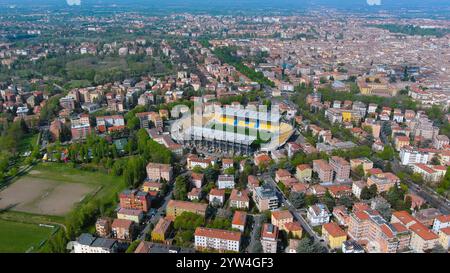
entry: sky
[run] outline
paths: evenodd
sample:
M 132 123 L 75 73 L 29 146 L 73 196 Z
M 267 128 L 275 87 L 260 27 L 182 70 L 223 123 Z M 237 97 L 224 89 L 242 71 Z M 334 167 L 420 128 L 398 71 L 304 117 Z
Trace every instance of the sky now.
M 229 8 L 263 8 L 272 7 L 288 9 L 322 6 L 333 8 L 353 9 L 370 8 L 374 9 L 379 8 L 387 9 L 428 7 L 429 8 L 439 8 L 443 7 L 450 8 L 450 0 L 0 0 L 0 4 L 23 5 L 60 5 L 71 6 L 110 5 L 114 4 L 121 7 L 134 6 L 156 7 L 160 8 L 173 6 L 178 7 L 199 8 L 197 9 L 218 7 Z

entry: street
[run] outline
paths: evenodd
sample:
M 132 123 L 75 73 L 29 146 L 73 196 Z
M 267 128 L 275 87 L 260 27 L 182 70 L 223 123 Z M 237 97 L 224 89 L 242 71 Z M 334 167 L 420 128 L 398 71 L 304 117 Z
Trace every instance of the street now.
M 272 186 L 272 188 L 276 190 L 278 194 L 279 197 L 281 197 L 281 203 L 292 213 L 294 217 L 301 225 L 304 231 L 305 231 L 313 238 L 315 242 L 321 244 L 326 250 L 326 252 L 329 252 L 329 248 L 325 242 L 321 242 L 320 239 L 309 224 L 297 210 L 289 201 L 284 194 L 279 188 L 275 181 L 274 180 L 270 175 L 266 173 L 267 174 L 262 174 L 259 178 L 263 180 L 266 183 Z
M 253 226 L 251 234 L 250 242 L 247 248 L 248 253 L 252 253 L 254 249 L 254 246 L 257 241 L 259 238 L 259 233 L 261 228 L 261 224 L 262 216 L 260 215 L 252 215 L 250 216 L 254 219 Z
M 409 189 L 412 193 L 417 195 L 421 197 L 434 207 L 438 208 L 442 213 L 446 214 L 450 214 L 450 207 L 449 200 L 441 196 L 432 189 L 424 185 L 419 185 L 409 180 L 403 181 L 406 183 Z M 400 165 L 400 163 L 396 157 L 392 162 L 392 169 L 395 174 L 401 171 L 404 171 L 404 167 Z
M 161 214 L 165 212 L 167 205 L 172 196 L 173 188 L 173 186 L 170 186 L 170 190 L 169 191 L 164 198 L 163 204 L 160 206 L 154 216 L 152 216 L 150 220 L 149 220 L 144 228 L 139 235 L 138 239 L 141 240 L 145 240 L 146 234 L 148 234 L 148 233 L 150 229 L 150 225 L 153 224 L 154 227 L 161 217 Z

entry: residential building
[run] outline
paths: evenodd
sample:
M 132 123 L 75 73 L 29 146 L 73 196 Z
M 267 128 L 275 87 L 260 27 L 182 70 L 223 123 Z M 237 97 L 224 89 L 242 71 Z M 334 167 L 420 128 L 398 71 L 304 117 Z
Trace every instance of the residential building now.
M 192 248 L 188 248 L 180 247 L 172 245 L 151 242 L 145 241 L 141 241 L 137 247 L 134 253 L 195 253 L 195 250 Z
M 352 171 L 355 171 L 357 167 L 362 166 L 364 171 L 365 176 L 369 170 L 373 168 L 373 162 L 367 158 L 358 158 L 356 159 L 350 159 L 350 166 Z
M 296 167 L 296 178 L 301 182 L 308 182 L 311 180 L 312 174 L 312 169 L 310 165 L 308 164 L 301 164 Z
M 125 121 L 123 116 L 119 115 L 114 115 L 110 116 L 101 116 L 96 118 L 97 128 L 97 130 L 101 133 L 117 131 L 120 131 L 125 129 Z
M 210 158 L 200 158 L 196 155 L 189 155 L 187 158 L 187 168 L 192 170 L 194 167 L 198 166 L 204 169 L 211 165 L 214 165 L 214 161 Z
M 279 228 L 279 229 L 284 230 L 285 230 L 285 224 L 290 223 L 294 221 L 293 216 L 290 212 L 289 210 L 276 210 L 278 211 L 273 211 L 271 214 L 271 223 Z
M 187 196 L 190 201 L 194 201 L 197 200 L 197 201 L 201 199 L 202 191 L 200 188 L 196 188 L 194 187 L 187 195 Z
M 279 230 L 277 226 L 271 224 L 265 223 L 262 228 L 260 240 L 263 250 L 264 253 L 276 253 L 277 251 Z
M 170 200 L 166 208 L 166 215 L 172 217 L 176 218 L 184 212 L 189 212 L 205 216 L 207 208 L 207 204 L 195 203 L 186 201 Z
M 221 251 L 230 251 L 239 252 L 240 248 L 241 232 L 232 231 L 199 227 L 197 227 L 194 234 L 195 238 L 195 248 L 199 250 L 210 249 Z
M 400 135 L 394 138 L 395 149 L 399 152 L 402 147 L 409 146 L 410 144 L 410 140 L 408 136 Z
M 395 211 L 392 215 L 391 219 L 391 223 L 400 223 L 407 227 L 411 234 L 411 237 L 409 245 L 412 250 L 417 253 L 422 253 L 430 250 L 439 243 L 439 236 L 433 232 L 426 226 L 414 217 L 405 211 Z
M 405 146 L 400 149 L 400 153 L 399 153 L 401 165 L 411 165 L 416 163 L 420 163 L 427 164 L 429 160 L 431 160 L 428 153 L 420 151 L 418 149 L 410 147 L 411 146 Z
M 326 223 L 322 225 L 322 237 L 324 238 L 328 245 L 331 249 L 337 249 L 342 248 L 342 244 L 347 240 L 347 233 L 339 227 L 339 225 L 334 222 L 329 222 L 331 223 Z
M 249 175 L 247 179 L 247 188 L 252 192 L 258 187 L 260 186 L 260 182 L 258 178 L 257 177 L 253 175 Z
M 423 209 L 413 212 L 413 216 L 421 223 L 428 227 L 432 227 L 435 220 L 436 219 L 441 216 L 443 215 L 438 209 L 434 208 L 425 208 L 427 209 Z
M 152 242 L 153 241 L 155 241 L 164 242 L 170 234 L 172 227 L 172 221 L 166 218 L 161 217 L 155 227 L 153 229 L 151 233 Z
M 149 180 L 154 181 L 159 181 L 163 179 L 168 182 L 171 182 L 172 180 L 173 173 L 173 169 L 171 165 L 170 164 L 166 164 L 154 163 L 150 162 L 146 167 L 147 175 Z
M 289 244 L 287 248 L 286 249 L 286 253 L 297 253 L 297 251 L 300 241 L 299 239 L 289 239 Z
M 220 189 L 212 188 L 209 193 L 208 198 L 209 203 L 214 206 L 223 206 L 223 205 L 225 201 L 225 189 Z
M 364 188 L 367 187 L 367 183 L 366 182 L 362 180 L 357 180 L 359 181 L 353 181 L 352 186 L 352 192 L 356 197 L 360 199 L 361 197 L 361 193 Z
M 450 144 L 450 142 L 449 138 L 445 135 L 436 135 L 433 139 L 433 147 L 435 147 L 437 149 L 442 149 L 446 146 Z
M 253 198 L 255 203 L 257 207 L 260 212 L 268 210 L 273 210 L 277 209 L 279 205 L 279 201 L 275 191 L 271 188 L 265 185 L 264 185 L 260 187 L 256 187 L 253 194 Z
M 136 224 L 140 224 L 142 221 L 144 217 L 144 215 L 143 211 L 139 209 L 135 209 L 119 208 L 119 210 L 117 213 L 117 218 L 120 219 L 129 220 L 135 222 Z
M 439 182 L 445 175 L 447 170 L 447 166 L 437 165 L 429 165 L 421 163 L 414 163 L 416 164 L 412 164 L 413 172 L 416 173 L 420 174 L 425 181 L 430 182 Z
M 317 173 L 320 180 L 320 181 L 325 182 L 332 182 L 333 180 L 333 169 L 325 160 L 319 159 L 313 161 L 313 171 Z
M 145 212 L 148 212 L 150 208 L 150 202 L 151 204 L 150 196 L 148 192 L 146 192 L 135 190 L 125 190 L 119 194 L 120 206 L 121 208 L 132 209 L 136 209 L 141 210 Z
M 443 248 L 449 251 L 450 247 L 450 227 L 448 227 L 440 229 L 438 234 L 439 236 L 439 242 Z
M 303 230 L 299 222 L 289 222 L 284 225 L 284 230 L 288 233 L 286 234 L 291 235 L 296 238 L 301 238 Z
M 84 139 L 89 135 L 91 134 L 91 127 L 89 119 L 89 115 L 80 115 L 80 118 L 74 119 L 71 120 L 71 130 L 72 140 L 75 140 Z
M 438 231 L 444 228 L 450 227 L 450 214 L 446 214 L 448 215 L 440 215 L 435 218 L 433 224 L 432 230 L 436 233 L 440 232 Z
M 345 241 L 342 245 L 342 252 L 345 253 L 363 253 L 365 252 L 363 246 L 362 246 L 355 241 L 353 240 L 347 240 L 349 241 Z
M 244 232 L 247 219 L 247 213 L 242 211 L 235 211 L 232 221 L 232 228 L 240 230 L 242 232 Z
M 233 189 L 235 185 L 235 179 L 234 175 L 219 175 L 218 178 L 217 185 L 219 189 Z
M 329 164 L 335 173 L 335 180 L 338 182 L 343 182 L 348 180 L 350 176 L 350 163 L 343 158 L 341 157 L 336 156 L 332 156 L 329 161 Z
M 318 203 L 309 207 L 307 211 L 307 218 L 311 225 L 314 226 L 322 225 L 329 222 L 331 214 L 326 206 L 323 204 Z
M 392 173 L 388 172 L 385 173 L 375 174 L 368 177 L 367 182 L 367 186 L 369 187 L 374 184 L 376 185 L 378 193 L 385 192 L 389 191 L 389 189 L 395 186 L 399 186 L 400 180 L 397 176 Z
M 248 195 L 247 190 L 245 190 L 241 191 L 237 189 L 233 189 L 230 195 L 229 201 L 230 203 L 230 207 L 233 208 L 244 209 L 248 209 L 249 207 L 250 200 Z
M 194 187 L 198 188 L 199 190 L 202 187 L 204 179 L 204 174 L 200 173 L 194 173 L 194 171 L 191 175 L 191 181 Z
M 102 218 L 98 218 L 95 225 L 97 235 L 101 237 L 107 237 L 111 233 L 111 229 L 112 219 L 107 217 L 100 217 Z
M 134 226 L 134 222 L 130 220 L 122 219 L 115 219 L 112 224 L 111 229 L 112 227 L 112 233 L 113 238 L 116 238 L 122 240 L 129 240 L 129 241 L 133 240 Z
M 163 184 L 164 183 L 158 182 L 145 181 L 143 184 L 142 189 L 145 192 L 147 192 L 152 193 L 150 192 L 159 193 L 161 191 Z
M 410 233 L 404 225 L 400 223 L 391 224 L 387 222 L 379 215 L 378 211 L 372 210 L 367 206 L 357 210 L 353 209 L 353 213 L 350 215 L 348 229 L 348 233 L 349 237 L 358 242 L 365 242 L 365 248 L 368 253 L 395 253 L 405 251 L 409 249 Z
M 82 233 L 78 238 L 73 244 L 73 252 L 76 253 L 116 253 L 118 248 L 117 240 L 114 239 L 100 238 L 95 237 L 87 233 Z

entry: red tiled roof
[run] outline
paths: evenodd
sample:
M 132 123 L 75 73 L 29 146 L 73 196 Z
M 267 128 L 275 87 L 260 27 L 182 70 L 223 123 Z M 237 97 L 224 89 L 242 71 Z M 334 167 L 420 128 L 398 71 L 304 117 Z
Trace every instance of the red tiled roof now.
M 293 218 L 293 215 L 287 210 L 280 210 L 278 211 L 273 211 L 271 216 L 277 220 Z
M 450 221 L 450 214 L 446 214 L 448 215 L 440 215 L 436 217 L 436 220 L 440 221 L 442 223 L 449 223 Z
M 434 233 L 424 225 L 420 223 L 416 223 L 410 226 L 410 230 L 415 233 L 419 236 L 424 240 L 434 240 L 439 238 L 439 236 L 438 235 Z
M 323 226 L 323 227 L 327 232 L 327 233 L 333 237 L 338 237 L 345 236 L 347 235 L 345 231 L 340 228 L 339 225 L 334 222 L 329 222 L 331 223 L 325 223 Z
M 301 227 L 300 223 L 296 222 L 290 222 L 285 224 L 285 228 L 289 233 L 289 231 L 293 232 L 298 231 L 302 231 L 302 227 Z
M 440 229 L 440 233 L 441 232 L 447 235 L 450 235 L 450 227 L 448 227 Z
M 115 219 L 113 222 L 111 227 L 114 229 L 115 228 L 120 228 L 129 229 L 130 227 L 133 223 L 133 221 L 124 219 Z
M 212 188 L 209 194 L 215 196 L 224 196 L 225 194 L 225 189 L 220 189 Z
M 395 216 L 401 222 L 405 225 L 407 225 L 410 223 L 414 222 L 418 222 L 417 219 L 416 219 L 406 211 L 396 211 L 394 212 L 393 212 L 392 216 Z
M 240 211 L 235 211 L 232 221 L 232 225 L 245 225 L 247 214 L 246 212 Z
M 217 238 L 225 240 L 238 241 L 240 241 L 241 236 L 241 232 L 224 230 L 218 229 L 214 229 L 201 227 L 197 227 L 195 231 L 195 236 L 199 236 L 211 238 Z

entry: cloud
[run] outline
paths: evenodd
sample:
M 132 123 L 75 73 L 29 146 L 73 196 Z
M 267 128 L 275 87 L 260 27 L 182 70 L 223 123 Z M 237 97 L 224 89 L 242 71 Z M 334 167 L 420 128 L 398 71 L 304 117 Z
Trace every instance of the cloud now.
M 81 5 L 81 0 L 66 0 L 67 4 L 71 6 L 77 5 L 77 6 Z
M 381 0 L 366 0 L 368 5 L 372 6 L 377 5 L 381 5 Z

